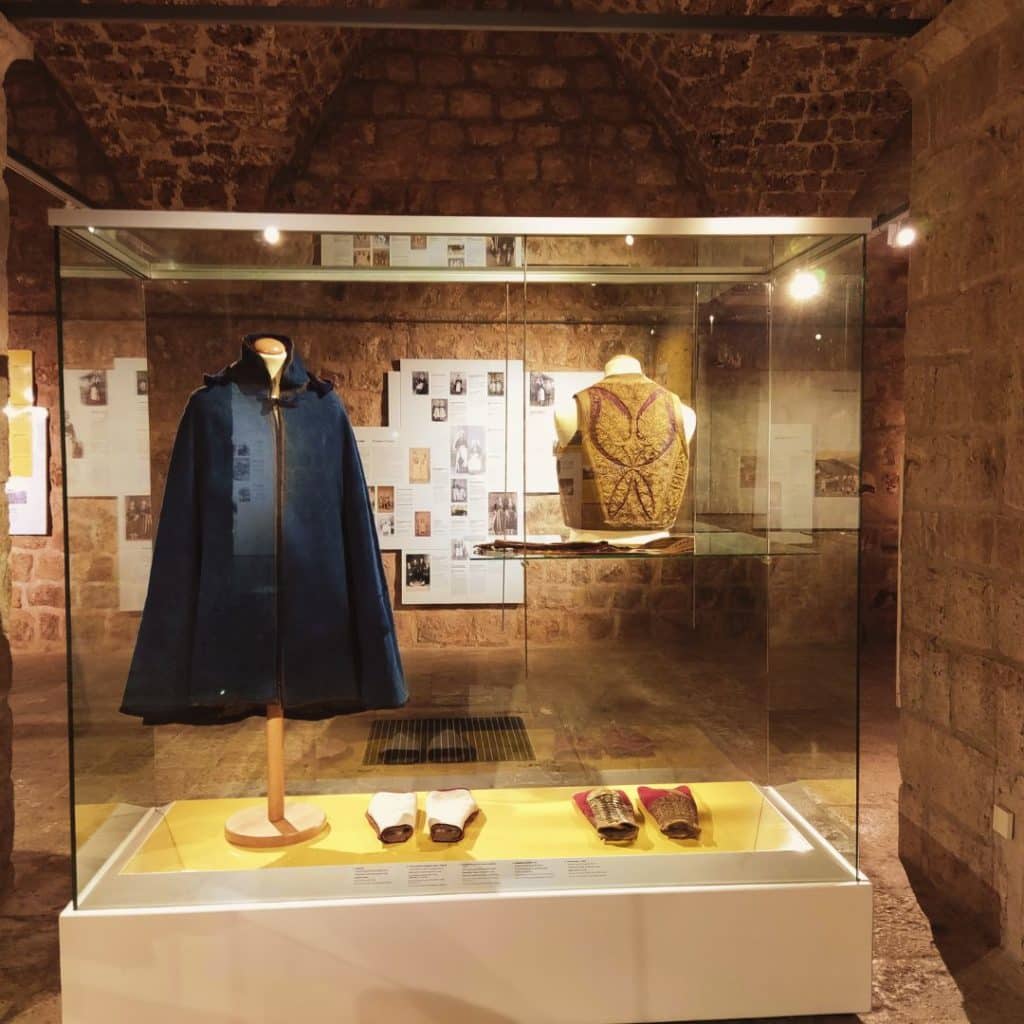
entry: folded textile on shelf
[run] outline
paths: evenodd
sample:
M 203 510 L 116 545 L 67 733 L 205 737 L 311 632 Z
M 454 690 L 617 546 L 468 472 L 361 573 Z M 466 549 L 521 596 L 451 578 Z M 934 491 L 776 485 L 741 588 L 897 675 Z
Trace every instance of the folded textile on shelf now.
M 479 808 L 471 792 L 463 787 L 454 789 L 431 791 L 426 797 L 426 809 L 427 823 L 431 840 L 435 842 L 450 843 L 458 842 L 463 838 L 466 826 L 478 813 Z
M 605 842 L 618 843 L 629 843 L 635 840 L 638 834 L 640 823 L 633 805 L 627 794 L 623 790 L 600 787 L 575 794 L 573 799 L 577 806 Z
M 406 842 L 412 836 L 415 826 L 417 810 L 416 793 L 377 792 L 372 798 L 366 813 L 368 819 L 382 843 L 391 844 Z
M 674 838 L 690 839 L 699 837 L 701 829 L 698 810 L 690 788 L 683 784 L 670 790 L 641 786 L 637 788 L 640 801 L 665 835 Z
M 565 540 L 553 541 L 498 539 L 474 546 L 474 552 L 481 555 L 494 554 L 527 554 L 533 552 L 569 556 L 581 554 L 618 555 L 641 552 L 645 553 L 670 555 L 691 553 L 694 549 L 694 539 L 692 535 L 679 535 L 659 538 L 645 543 L 630 544 L 626 543 L 613 543 L 603 540 L 595 541 Z

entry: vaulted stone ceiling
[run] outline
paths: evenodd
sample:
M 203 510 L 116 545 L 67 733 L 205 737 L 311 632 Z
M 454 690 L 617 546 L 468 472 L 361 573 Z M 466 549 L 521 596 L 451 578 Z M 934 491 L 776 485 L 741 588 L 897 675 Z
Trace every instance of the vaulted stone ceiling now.
M 271 182 L 281 170 L 303 159 L 331 97 L 341 89 L 360 52 L 368 59 L 376 33 L 322 28 L 170 24 L 24 23 L 39 57 L 70 97 L 110 163 L 129 202 L 144 207 L 261 208 Z M 908 100 L 885 70 L 899 40 L 778 36 L 648 35 L 603 35 L 603 44 L 637 92 L 644 96 L 701 180 L 714 212 L 845 212 L 870 168 L 909 111 Z M 570 0 L 575 11 L 805 14 L 903 16 L 933 14 L 942 0 L 895 4 L 780 0 Z

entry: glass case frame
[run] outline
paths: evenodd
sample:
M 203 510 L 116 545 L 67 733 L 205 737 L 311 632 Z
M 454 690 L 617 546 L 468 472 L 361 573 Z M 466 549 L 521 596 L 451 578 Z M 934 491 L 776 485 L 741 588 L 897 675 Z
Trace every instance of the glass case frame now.
M 746 564 L 752 588 L 766 595 L 753 614 L 765 616 L 760 641 L 767 666 L 775 633 L 794 634 L 792 621 L 780 626 L 771 618 L 772 587 L 800 587 L 800 578 L 817 579 L 805 566 L 820 552 L 803 537 L 786 522 L 774 522 L 770 486 L 755 483 L 754 516 L 743 530 L 724 526 L 699 515 L 700 457 L 714 462 L 723 451 L 702 437 L 712 432 L 710 415 L 702 424 L 700 387 L 730 369 L 732 349 L 714 350 L 716 298 L 724 288 L 763 290 L 754 317 L 767 357 L 767 380 L 760 386 L 764 405 L 757 427 L 770 481 L 774 442 L 771 373 L 776 357 L 791 369 L 807 356 L 807 347 L 791 341 L 808 326 L 799 315 L 789 324 L 775 297 L 795 273 L 842 265 L 837 277 L 848 281 L 842 359 L 824 358 L 822 373 L 843 372 L 845 388 L 860 373 L 859 346 L 862 323 L 864 241 L 871 223 L 857 218 L 506 218 L 331 216 L 216 213 L 64 210 L 51 213 L 57 243 L 60 308 L 59 356 L 61 372 L 73 364 L 65 335 L 77 301 L 68 289 L 106 280 L 138 282 L 139 287 L 162 283 L 278 282 L 284 285 L 479 285 L 505 288 L 507 321 L 512 295 L 521 306 L 522 339 L 506 331 L 505 364 L 513 365 L 518 344 L 525 373 L 530 369 L 531 304 L 536 289 L 687 289 L 679 307 L 691 333 L 692 394 L 699 421 L 687 512 L 694 548 L 684 553 L 618 552 L 616 562 L 664 559 L 707 566 L 707 589 L 720 592 L 735 585 L 723 567 Z M 770 763 L 761 786 L 775 812 L 802 837 L 808 857 L 797 871 L 789 863 L 770 868 L 763 879 L 751 875 L 745 850 L 727 870 L 724 857 L 681 874 L 671 862 L 637 876 L 606 874 L 604 885 L 741 884 L 746 881 L 857 880 L 857 719 L 856 601 L 851 618 L 841 624 L 848 638 L 839 687 L 844 708 L 842 745 L 848 758 L 854 798 L 841 804 L 848 844 L 829 833 L 831 805 L 821 820 L 814 820 L 814 797 L 803 807 L 773 781 Z M 511 236 L 522 240 L 522 267 L 347 267 L 283 262 L 259 242 L 269 228 L 291 239 L 335 235 Z M 83 855 L 73 834 L 75 906 L 196 905 L 239 896 L 236 872 L 225 871 L 218 884 L 195 885 L 200 871 L 165 872 L 165 884 L 144 897 L 130 883 L 138 868 L 139 821 L 130 815 L 111 841 Z M 72 529 L 65 530 L 71 749 L 83 718 L 76 715 L 76 620 L 81 614 Z M 336 895 L 337 878 L 303 882 L 300 867 L 282 891 L 258 885 L 252 898 L 293 899 Z M 779 728 L 800 735 L 799 716 L 820 713 L 800 707 L 800 695 L 787 694 L 783 672 L 776 680 L 766 673 L 767 692 L 779 695 Z M 521 882 L 499 871 L 493 884 L 498 892 L 594 886 L 594 874 L 570 883 L 566 874 L 549 883 L 525 872 Z M 840 532 L 847 536 L 841 560 L 847 589 L 856 594 L 858 567 L 857 525 L 845 520 Z M 609 240 L 625 244 L 613 262 L 564 260 L 565 249 L 600 256 Z M 530 630 L 523 626 L 523 671 L 544 671 L 545 650 L 530 651 Z M 475 556 L 520 565 L 552 561 L 545 553 L 506 553 Z M 76 761 L 72 755 L 72 829 L 95 838 L 76 801 Z M 63 479 L 69 480 L 67 408 L 62 390 Z M 674 259 L 654 263 L 638 255 L 659 241 Z M 551 241 L 549 262 L 531 263 L 535 240 Z M 696 628 L 701 611 L 694 582 L 687 614 Z M 742 261 L 718 258 L 735 252 L 741 242 L 755 253 Z M 519 850 L 507 857 L 510 864 L 544 859 Z M 228 239 L 223 263 L 209 258 L 220 239 Z M 766 696 L 764 729 L 773 729 L 771 696 Z M 457 882 L 438 891 L 476 891 Z M 239 247 L 255 257 L 248 262 L 237 259 Z M 855 468 L 855 494 L 860 490 L 859 459 Z M 65 522 L 69 522 L 69 495 L 65 489 Z M 807 861 L 816 859 L 817 867 L 804 874 Z

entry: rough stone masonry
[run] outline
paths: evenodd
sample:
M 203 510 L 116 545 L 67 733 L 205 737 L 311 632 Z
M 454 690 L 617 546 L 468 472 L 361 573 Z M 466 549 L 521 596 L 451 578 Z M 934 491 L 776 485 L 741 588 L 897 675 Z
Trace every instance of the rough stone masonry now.
M 10 544 L 7 507 L 4 501 L 0 506 L 0 890 L 9 882 L 13 832 L 13 789 L 11 780 L 12 722 L 7 699 L 11 683 L 12 663 L 8 633 L 11 605 L 11 591 L 9 565 Z M 9 223 L 9 208 L 6 184 L 0 179 L 0 358 L 8 349 L 6 259 Z M 0 83 L 12 61 L 31 58 L 32 48 L 27 39 L 0 16 Z M 0 416 L 0 483 L 5 482 L 8 475 L 8 430 L 6 416 Z M 0 89 L 0 174 L 6 163 L 7 123 L 6 98 Z M 8 379 L 5 364 L 0 383 L 0 408 L 6 406 L 8 395 Z
M 905 861 L 941 888 L 1019 957 L 1024 950 L 1024 856 L 1019 836 L 1024 826 L 1024 315 L 1024 9 L 1014 0 L 961 0 L 911 42 L 899 72 L 913 95 L 914 151 L 911 206 L 927 237 L 911 259 L 909 324 L 906 345 L 906 477 L 902 534 L 901 761 L 902 772 L 900 850 Z M 993 833 L 993 805 L 997 803 L 1017 814 L 1017 840 Z

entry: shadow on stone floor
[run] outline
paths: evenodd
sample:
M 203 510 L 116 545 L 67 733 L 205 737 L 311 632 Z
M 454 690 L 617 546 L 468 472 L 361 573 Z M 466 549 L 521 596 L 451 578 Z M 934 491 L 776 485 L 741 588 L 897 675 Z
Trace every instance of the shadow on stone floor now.
M 70 898 L 71 861 L 69 856 L 44 851 L 18 850 L 14 857 L 14 885 L 0 900 L 0 1022 L 17 1021 L 25 1023 L 54 1024 L 59 1020 L 60 977 L 59 972 L 58 916 Z
M 951 905 L 939 888 L 913 871 L 908 869 L 907 875 L 913 894 L 929 923 L 933 942 L 943 962 L 956 981 L 963 1000 L 963 1013 L 970 1024 L 1006 1024 L 1024 1022 L 1024 965 L 1014 961 L 1011 955 L 1000 948 L 992 930 L 992 923 L 981 919 L 973 920 L 964 914 L 962 907 Z

